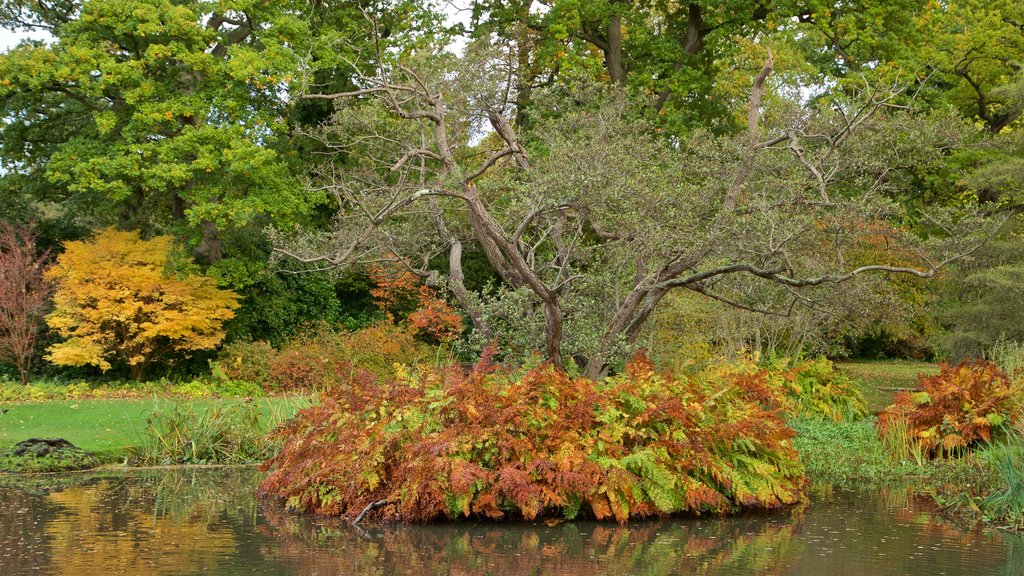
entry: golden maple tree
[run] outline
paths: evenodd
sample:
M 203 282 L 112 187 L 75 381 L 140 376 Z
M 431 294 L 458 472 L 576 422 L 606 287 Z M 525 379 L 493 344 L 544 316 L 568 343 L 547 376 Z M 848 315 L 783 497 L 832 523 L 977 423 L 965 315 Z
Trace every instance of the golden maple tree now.
M 217 288 L 212 278 L 184 271 L 171 271 L 173 240 L 172 236 L 159 236 L 144 241 L 136 231 L 119 231 L 111 227 L 100 231 L 90 240 L 66 242 L 64 252 L 45 276 L 56 285 L 53 311 L 47 318 L 47 324 L 67 340 L 50 347 L 47 359 L 56 364 L 76 366 L 93 365 L 106 372 L 114 359 L 126 364 L 134 378 L 140 379 L 147 365 L 171 352 L 214 348 L 224 338 L 224 322 L 233 317 L 239 298 L 233 291 Z

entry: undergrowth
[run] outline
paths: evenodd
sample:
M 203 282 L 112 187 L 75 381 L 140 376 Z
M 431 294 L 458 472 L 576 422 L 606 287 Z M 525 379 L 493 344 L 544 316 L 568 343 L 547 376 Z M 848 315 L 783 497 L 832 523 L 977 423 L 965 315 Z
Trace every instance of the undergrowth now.
M 67 382 L 37 381 L 24 386 L 19 382 L 0 380 L 0 402 L 30 402 L 52 400 L 98 399 L 168 397 L 194 398 L 217 397 L 261 397 L 265 395 L 262 387 L 244 381 L 225 379 L 207 378 L 177 383 L 167 381 L 135 382 L 108 382 L 102 383 L 85 381 Z
M 901 434 L 906 437 L 899 443 L 927 458 L 938 458 L 963 455 L 981 444 L 992 440 L 994 434 L 1003 433 L 1022 418 L 1021 385 L 1012 381 L 994 363 L 983 361 L 966 361 L 954 366 L 942 365 L 940 374 L 929 377 L 922 375 L 920 379 L 922 392 L 899 392 L 892 405 L 883 410 L 878 419 L 879 434 L 890 437 Z
M 723 513 L 749 508 L 776 508 L 801 501 L 806 479 L 791 440 L 793 433 L 772 405 L 777 403 L 766 373 L 711 373 L 680 379 L 657 375 L 646 357 L 637 357 L 622 375 L 596 382 L 542 366 L 517 374 L 495 368 L 487 354 L 467 377 L 456 367 L 400 374 L 378 382 L 367 373 L 324 394 L 321 404 L 304 410 L 277 435 L 285 442 L 279 454 L 264 466 L 270 471 L 260 490 L 262 494 L 282 497 L 293 510 L 310 513 L 355 516 L 371 502 L 387 501 L 377 513 L 388 520 L 419 521 L 467 516 L 494 518 L 556 515 L 616 520 L 672 513 Z
M 839 371 L 831 361 L 822 356 L 812 360 L 806 360 L 787 368 L 784 359 L 769 363 L 769 369 L 772 376 L 772 383 L 779 388 L 781 398 L 788 413 L 793 417 L 807 419 L 826 419 L 836 421 L 850 421 L 865 417 L 869 414 L 865 400 L 854 381 Z
M 816 484 L 828 484 L 851 488 L 915 484 L 924 491 L 934 492 L 946 487 L 989 482 L 990 475 L 976 458 L 929 461 L 924 459 L 916 460 L 909 456 L 893 452 L 876 432 L 873 417 L 856 421 L 838 421 L 798 419 L 789 422 L 797 434 L 794 442 L 809 479 Z
M 278 444 L 267 433 L 283 419 L 279 413 L 268 420 L 262 417 L 258 403 L 250 401 L 225 403 L 199 410 L 191 403 L 184 401 L 169 401 L 158 407 L 147 421 L 146 428 L 140 433 L 137 444 L 132 450 L 132 463 L 138 465 L 203 464 L 233 464 L 258 462 L 273 456 Z

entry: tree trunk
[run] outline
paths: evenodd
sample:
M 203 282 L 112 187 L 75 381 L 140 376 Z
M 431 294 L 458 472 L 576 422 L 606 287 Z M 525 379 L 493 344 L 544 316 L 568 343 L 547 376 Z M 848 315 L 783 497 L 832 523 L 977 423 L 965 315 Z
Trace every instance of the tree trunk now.
M 486 341 L 490 341 L 493 337 L 489 327 L 484 318 L 481 310 L 464 285 L 464 273 L 462 267 L 462 243 L 453 237 L 450 244 L 449 257 L 449 271 L 448 286 L 464 311 L 469 315 L 475 331 Z
M 621 15 L 612 15 L 609 20 L 607 35 L 607 46 L 604 51 L 606 66 L 610 77 L 613 83 L 620 86 L 625 84 L 626 78 L 626 72 L 623 61 L 622 30 Z
M 201 222 L 202 236 L 201 242 L 196 250 L 196 254 L 200 260 L 207 264 L 212 264 L 218 261 L 222 258 L 222 243 L 216 223 L 209 220 L 204 220 Z
M 561 344 L 563 336 L 562 332 L 563 322 L 562 313 L 556 298 L 544 303 L 545 331 L 545 356 L 556 368 L 560 369 L 564 368 L 561 352 Z
M 545 285 L 491 215 L 472 187 L 466 186 L 463 198 L 470 213 L 470 220 L 478 241 L 490 258 L 492 253 L 503 265 L 495 269 L 505 281 L 511 284 L 515 281 L 530 288 L 543 304 L 545 321 L 545 351 L 546 359 L 559 369 L 564 368 L 561 353 L 563 318 L 557 294 Z

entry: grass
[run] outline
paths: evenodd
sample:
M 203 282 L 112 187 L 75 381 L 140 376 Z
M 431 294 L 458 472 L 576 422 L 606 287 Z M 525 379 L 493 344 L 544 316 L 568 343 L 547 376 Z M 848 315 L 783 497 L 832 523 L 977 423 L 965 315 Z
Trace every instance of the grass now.
M 794 443 L 808 476 L 812 482 L 850 487 L 906 485 L 912 483 L 920 490 L 933 493 L 953 487 L 976 486 L 997 486 L 998 482 L 995 471 L 972 456 L 958 459 L 927 460 L 915 458 L 910 454 L 895 454 L 891 447 L 887 447 L 876 431 L 874 418 L 870 417 L 854 421 L 838 422 L 822 420 L 794 420 L 789 423 L 797 433 Z
M 13 403 L 2 406 L 7 412 L 0 415 L 0 450 L 5 450 L 17 442 L 34 437 L 61 437 L 86 450 L 96 453 L 101 460 L 107 462 L 118 461 L 128 454 L 128 450 L 136 446 L 147 427 L 147 421 L 165 400 L 154 397 L 149 399 L 84 399 Z M 270 397 L 255 399 L 262 417 L 269 420 L 275 413 L 288 417 L 307 401 L 300 397 Z M 202 398 L 188 401 L 197 412 L 202 413 L 216 407 L 246 401 L 241 399 L 222 399 Z
M 856 360 L 835 363 L 847 375 L 857 381 L 866 400 L 871 413 L 876 414 L 891 403 L 896 392 L 893 388 L 916 388 L 919 384 L 918 375 L 922 373 L 929 375 L 938 374 L 940 368 L 935 364 L 926 362 L 897 360 Z

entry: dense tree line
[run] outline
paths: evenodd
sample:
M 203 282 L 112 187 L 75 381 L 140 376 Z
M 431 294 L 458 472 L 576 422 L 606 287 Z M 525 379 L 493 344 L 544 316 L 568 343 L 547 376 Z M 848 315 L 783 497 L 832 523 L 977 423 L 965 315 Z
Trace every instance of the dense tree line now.
M 460 348 L 469 357 L 493 339 L 514 359 L 539 351 L 557 365 L 577 365 L 593 377 L 617 368 L 636 348 L 687 339 L 703 350 L 746 347 L 789 353 L 804 351 L 982 355 L 998 338 L 1020 339 L 1019 325 L 1006 301 L 1020 298 L 1021 250 L 1017 211 L 1024 179 L 1021 133 L 1024 93 L 1024 8 L 1014 2 L 857 1 L 670 2 L 623 0 L 474 0 L 465 3 L 461 25 L 444 9 L 413 1 L 61 0 L 16 0 L 0 7 L 0 27 L 47 33 L 0 53 L 0 219 L 38 235 L 36 257 L 114 226 L 147 239 L 173 236 L 179 254 L 222 288 L 238 294 L 240 306 L 226 325 L 227 340 L 282 342 L 313 321 L 355 328 L 387 315 L 374 301 L 370 268 L 387 261 L 459 310 L 466 320 Z

